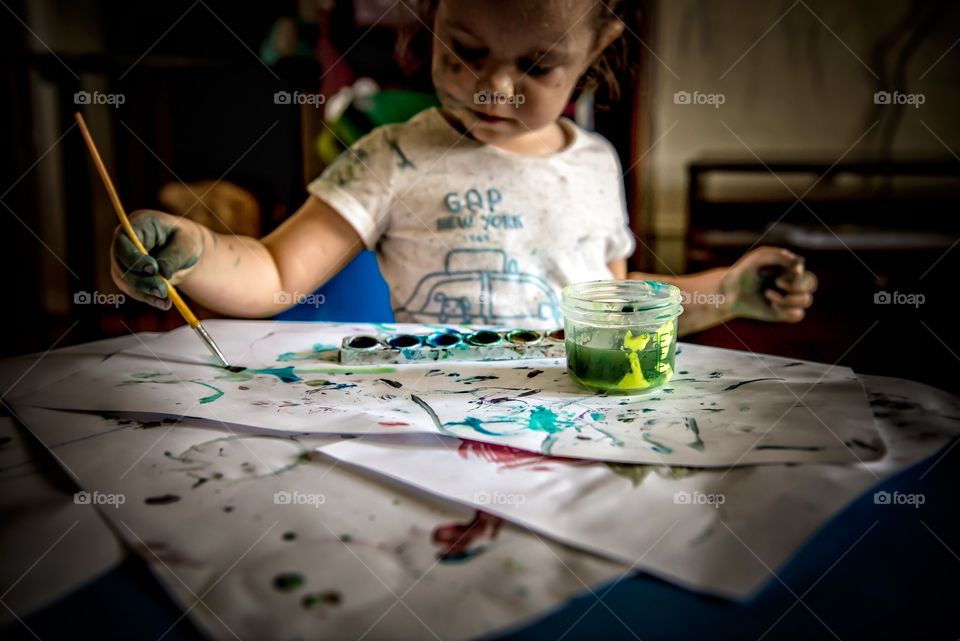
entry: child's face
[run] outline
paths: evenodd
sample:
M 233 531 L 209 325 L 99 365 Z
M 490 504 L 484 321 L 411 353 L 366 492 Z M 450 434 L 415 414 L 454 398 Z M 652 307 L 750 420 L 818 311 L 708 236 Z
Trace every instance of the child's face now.
M 607 34 L 596 34 L 596 13 L 604 8 L 588 0 L 439 0 L 436 13 L 432 63 L 432 78 L 439 97 L 447 113 L 457 119 L 480 142 L 495 144 L 538 131 L 555 122 L 563 111 L 579 78 L 609 41 Z

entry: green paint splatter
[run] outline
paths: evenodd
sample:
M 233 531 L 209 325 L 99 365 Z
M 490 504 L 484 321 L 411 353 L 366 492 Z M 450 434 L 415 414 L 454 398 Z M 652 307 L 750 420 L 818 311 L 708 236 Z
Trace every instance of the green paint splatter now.
M 630 481 L 634 488 L 638 487 L 651 472 L 664 479 L 671 480 L 678 480 L 692 476 L 699 473 L 700 469 L 694 468 L 657 465 L 620 463 L 606 462 L 605 465 L 614 473 Z
M 292 572 L 286 572 L 278 574 L 274 579 L 273 584 L 274 588 L 282 592 L 290 592 L 300 588 L 304 585 L 305 581 L 304 577 L 300 573 Z
M 332 390 L 355 387 L 358 385 L 351 383 L 338 383 L 324 379 L 314 379 L 306 382 L 306 385 L 310 387 L 320 387 Z
M 304 596 L 301 600 L 302 607 L 306 609 L 311 609 L 320 605 L 325 605 L 338 606 L 342 601 L 342 596 L 340 592 L 333 590 L 329 590 L 321 593 L 310 593 Z
M 283 540 L 287 541 L 291 541 L 296 539 L 297 537 L 296 533 L 292 531 L 286 531 L 282 536 Z
M 125 381 L 117 385 L 120 386 L 146 383 L 167 384 L 180 384 L 182 381 L 170 372 L 148 372 L 144 373 L 135 373 L 131 375 L 132 380 Z M 165 376 L 171 377 L 164 380 L 160 378 Z
M 311 368 L 298 368 L 293 366 L 275 368 L 250 369 L 239 372 L 223 372 L 215 379 L 240 383 L 252 381 L 256 374 L 275 376 L 285 383 L 301 382 L 303 376 L 311 374 L 334 374 L 338 375 L 371 374 L 385 374 L 395 372 L 395 368 L 386 367 L 353 368 L 333 367 Z M 312 386 L 318 386 L 335 383 L 328 381 L 312 382 Z M 176 380 L 169 381 L 149 381 L 152 382 L 180 382 Z M 134 382 L 148 382 L 146 381 L 130 381 Z
M 132 375 L 133 380 L 123 382 L 118 385 L 125 385 L 143 383 L 170 384 L 181 384 L 185 382 L 175 377 L 169 380 L 159 380 L 159 376 L 169 375 L 173 376 L 172 374 L 165 374 L 161 372 L 148 372 L 146 373 L 137 373 Z M 212 402 L 223 396 L 224 392 L 218 388 L 205 382 L 198 380 L 190 380 L 189 382 L 205 387 L 213 391 L 213 394 L 200 398 L 199 402 L 203 404 Z
M 202 404 L 206 404 L 215 401 L 224 395 L 223 391 L 209 384 L 199 381 L 194 380 L 194 383 L 201 385 L 210 389 L 214 391 L 214 393 L 208 396 L 200 398 L 199 401 Z
M 672 448 L 652 440 L 648 432 L 644 432 L 642 438 L 646 442 L 651 445 L 654 452 L 665 454 L 669 454 L 673 452 Z
M 624 464 L 620 463 L 606 462 L 605 465 L 614 473 L 629 480 L 634 488 L 639 486 L 647 476 L 652 466 L 637 464 Z
M 704 451 L 704 444 L 701 438 L 699 428 L 695 418 L 687 418 L 685 420 L 687 428 L 693 433 L 695 440 L 692 442 L 687 444 L 689 447 L 698 451 Z
M 294 352 L 286 352 L 279 355 L 276 360 L 284 362 L 299 360 L 311 360 L 318 359 L 320 354 L 339 350 L 339 346 L 317 343 L 309 350 Z
M 396 372 L 396 368 L 390 367 L 373 367 L 359 368 L 329 367 L 327 368 L 298 368 L 294 370 L 297 374 L 337 374 L 342 375 L 365 374 L 384 374 Z

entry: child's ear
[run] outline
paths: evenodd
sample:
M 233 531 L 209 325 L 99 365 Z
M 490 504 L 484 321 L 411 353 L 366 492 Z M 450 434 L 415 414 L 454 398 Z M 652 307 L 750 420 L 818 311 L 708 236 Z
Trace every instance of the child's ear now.
M 605 49 L 622 36 L 626 25 L 620 19 L 614 19 L 606 23 L 596 39 L 590 58 L 592 60 L 596 59 Z

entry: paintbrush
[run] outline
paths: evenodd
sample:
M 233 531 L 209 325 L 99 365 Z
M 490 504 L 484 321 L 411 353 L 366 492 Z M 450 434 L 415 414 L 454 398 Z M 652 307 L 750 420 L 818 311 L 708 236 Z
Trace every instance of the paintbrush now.
M 126 214 L 115 188 L 88 129 L 82 115 L 77 111 L 75 117 L 94 163 L 100 175 L 121 224 L 127 236 L 137 249 L 144 255 L 149 254 L 136 234 Z M 231 366 L 215 342 L 172 284 L 166 278 L 158 274 L 162 281 L 166 284 L 169 298 L 185 320 L 196 333 L 214 356 L 222 367 L 232 371 L 242 371 L 243 367 Z

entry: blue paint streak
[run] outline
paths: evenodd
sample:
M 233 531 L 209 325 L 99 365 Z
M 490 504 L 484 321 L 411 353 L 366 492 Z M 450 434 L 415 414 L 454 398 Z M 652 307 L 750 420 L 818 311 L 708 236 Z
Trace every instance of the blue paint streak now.
M 258 374 L 271 375 L 276 377 L 284 383 L 289 383 L 301 381 L 303 380 L 294 373 L 294 366 L 286 366 L 288 367 L 276 368 L 267 368 L 252 370 Z
M 654 452 L 665 454 L 669 454 L 673 452 L 672 448 L 666 446 L 661 443 L 656 442 L 652 440 L 647 432 L 644 432 L 642 437 L 644 441 L 651 445 Z

